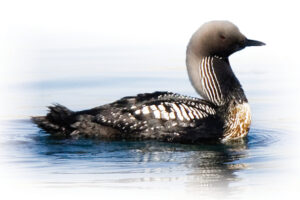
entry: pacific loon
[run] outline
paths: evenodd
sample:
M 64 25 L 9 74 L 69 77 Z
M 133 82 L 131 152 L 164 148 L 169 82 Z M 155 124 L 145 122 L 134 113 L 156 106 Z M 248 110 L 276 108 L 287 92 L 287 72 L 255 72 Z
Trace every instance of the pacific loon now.
M 153 139 L 162 141 L 186 143 L 200 143 L 208 141 L 225 141 L 245 137 L 248 133 L 251 122 L 251 113 L 248 101 L 240 83 L 233 72 L 228 59 L 231 54 L 248 46 L 258 46 L 265 45 L 263 42 L 247 39 L 239 30 L 235 25 L 227 21 L 212 21 L 206 23 L 199 28 L 192 36 L 187 47 L 186 56 L 186 64 L 189 77 L 192 84 L 197 92 L 203 99 L 191 97 L 169 92 L 158 92 L 141 94 L 125 97 L 112 103 L 86 110 L 76 112 L 72 111 L 61 105 L 49 106 L 50 112 L 45 116 L 32 117 L 32 120 L 41 128 L 53 135 L 57 136 L 77 138 L 82 137 L 106 139 L 117 139 L 144 140 Z

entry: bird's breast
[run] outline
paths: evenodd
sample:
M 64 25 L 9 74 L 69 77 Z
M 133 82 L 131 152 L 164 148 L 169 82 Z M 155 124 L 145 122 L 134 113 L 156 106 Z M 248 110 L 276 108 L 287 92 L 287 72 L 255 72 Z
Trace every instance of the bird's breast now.
M 222 141 L 226 141 L 228 140 L 241 138 L 245 137 L 248 133 L 250 128 L 251 120 L 251 111 L 250 107 L 248 103 L 245 102 L 243 103 L 229 106 L 228 112 L 227 116 L 225 120 L 225 127 L 224 136 L 222 140 Z

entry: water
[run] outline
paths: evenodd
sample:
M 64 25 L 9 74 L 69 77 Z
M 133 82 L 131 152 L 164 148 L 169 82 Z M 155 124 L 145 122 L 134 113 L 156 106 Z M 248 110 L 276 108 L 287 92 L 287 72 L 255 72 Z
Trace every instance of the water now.
M 298 140 L 297 115 L 298 110 L 293 105 L 297 105 L 297 97 L 292 92 L 292 81 L 277 81 L 282 74 L 268 69 L 248 68 L 235 70 L 243 85 L 250 102 L 253 114 L 253 121 L 249 135 L 245 140 L 228 144 L 210 145 L 194 145 L 172 144 L 153 141 L 134 142 L 122 141 L 106 141 L 85 139 L 75 140 L 70 139 L 62 140 L 54 139 L 30 122 L 29 116 L 46 114 L 46 105 L 58 102 L 74 110 L 89 108 L 113 101 L 121 97 L 142 92 L 152 92 L 156 90 L 167 90 L 193 96 L 197 95 L 190 85 L 184 67 L 178 67 L 178 60 L 170 58 L 168 61 L 146 64 L 142 58 L 159 56 L 159 52 L 138 51 L 121 57 L 126 50 L 121 50 L 120 54 L 108 55 L 101 50 L 93 51 L 82 57 L 77 57 L 82 51 L 66 51 L 62 59 L 57 62 L 57 57 L 62 55 L 62 52 L 43 52 L 38 56 L 41 60 L 38 66 L 32 69 L 33 77 L 11 84 L 7 94 L 8 101 L 1 117 L 1 150 L 0 161 L 5 173 L 1 173 L 1 180 L 11 181 L 21 183 L 21 187 L 28 184 L 33 188 L 93 188 L 112 193 L 124 191 L 133 191 L 143 195 L 157 190 L 169 197 L 168 190 L 175 197 L 185 194 L 192 198 L 201 196 L 228 199 L 272 194 L 277 197 L 296 192 L 300 180 L 298 169 L 300 159 L 297 155 Z M 87 55 L 99 58 L 86 65 Z M 59 63 L 65 66 L 55 71 L 52 66 Z M 140 58 L 133 64 L 133 58 Z M 159 67 L 165 63 L 167 67 Z M 283 188 L 285 192 L 277 192 Z M 284 103 L 289 99 L 289 104 Z

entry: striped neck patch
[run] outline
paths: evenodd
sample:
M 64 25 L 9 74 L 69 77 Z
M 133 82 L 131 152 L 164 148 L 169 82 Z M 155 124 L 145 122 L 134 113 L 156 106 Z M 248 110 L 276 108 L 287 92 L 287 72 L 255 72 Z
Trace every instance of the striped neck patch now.
M 213 62 L 214 58 L 218 58 L 219 59 L 218 57 L 214 57 L 208 56 L 209 57 L 204 57 L 199 63 L 199 74 L 201 81 L 202 87 L 204 90 L 204 92 L 209 100 L 217 105 L 221 105 L 224 104 L 223 97 L 219 83 L 213 67 Z

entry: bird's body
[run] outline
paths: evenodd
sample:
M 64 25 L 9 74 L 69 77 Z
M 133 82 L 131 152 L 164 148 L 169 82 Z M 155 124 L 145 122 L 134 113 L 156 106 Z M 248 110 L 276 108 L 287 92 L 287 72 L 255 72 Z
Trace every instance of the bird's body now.
M 88 110 L 76 112 L 72 112 L 62 106 L 58 105 L 50 108 L 51 112 L 45 117 L 35 118 L 36 122 L 40 121 L 39 125 L 51 133 L 60 135 L 76 137 L 78 136 L 95 137 L 105 139 L 154 139 L 163 141 L 176 142 L 193 143 L 202 141 L 215 140 L 215 138 L 220 138 L 223 131 L 224 124 L 222 119 L 216 115 L 217 111 L 217 107 L 209 102 L 199 99 L 180 95 L 168 92 L 156 92 L 152 93 L 148 93 L 135 96 L 125 97 L 115 102 Z M 51 126 L 58 123 L 55 121 L 68 121 L 68 126 L 63 125 Z M 106 130 L 105 127 L 111 127 Z
M 200 143 L 210 141 L 224 141 L 239 138 L 246 136 L 249 130 L 251 121 L 251 113 L 248 101 L 238 80 L 235 76 L 229 64 L 228 56 L 246 46 L 256 46 L 264 44 L 256 41 L 246 39 L 232 23 L 221 21 L 214 21 L 206 24 L 193 35 L 187 49 L 187 62 L 188 73 L 193 86 L 196 90 L 204 99 L 189 97 L 169 92 L 159 92 L 140 94 L 136 96 L 125 97 L 115 102 L 84 111 L 74 112 L 61 105 L 50 106 L 50 112 L 45 116 L 37 117 L 33 117 L 33 121 L 40 127 L 54 135 L 66 137 L 86 137 L 106 139 L 129 139 L 142 140 L 153 139 L 162 141 L 188 143 Z

